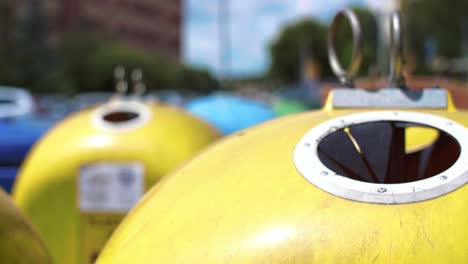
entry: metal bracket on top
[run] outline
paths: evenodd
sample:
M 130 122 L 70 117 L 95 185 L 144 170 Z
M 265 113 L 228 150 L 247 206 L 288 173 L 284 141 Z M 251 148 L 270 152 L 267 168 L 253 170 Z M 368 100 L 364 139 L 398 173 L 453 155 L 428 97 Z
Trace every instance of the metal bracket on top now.
M 433 88 L 422 90 L 414 90 L 395 88 L 389 88 L 371 91 L 371 90 L 341 88 L 333 89 L 332 104 L 333 108 L 410 108 L 433 109 L 446 109 L 448 106 L 447 97 L 447 91 L 443 89 Z

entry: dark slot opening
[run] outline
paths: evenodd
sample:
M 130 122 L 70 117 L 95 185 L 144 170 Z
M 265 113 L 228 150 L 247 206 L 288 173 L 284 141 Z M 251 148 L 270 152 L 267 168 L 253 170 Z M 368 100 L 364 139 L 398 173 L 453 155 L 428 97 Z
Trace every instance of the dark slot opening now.
M 379 121 L 352 125 L 334 132 L 322 139 L 318 147 L 318 156 L 325 166 L 339 175 L 363 182 L 392 184 L 410 182 L 428 178 L 438 174 L 451 167 L 459 158 L 461 150 L 459 143 L 449 134 L 441 130 L 421 124 L 398 121 Z
M 105 121 L 113 123 L 121 123 L 130 121 L 135 119 L 139 117 L 139 114 L 134 112 L 124 111 L 115 111 L 117 112 L 112 112 L 104 115 L 103 118 Z

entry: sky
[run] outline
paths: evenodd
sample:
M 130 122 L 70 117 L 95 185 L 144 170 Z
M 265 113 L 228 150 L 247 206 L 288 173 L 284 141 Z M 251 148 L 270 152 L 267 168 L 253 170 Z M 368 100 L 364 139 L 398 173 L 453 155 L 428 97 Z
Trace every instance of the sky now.
M 387 0 L 185 0 L 184 7 L 183 52 L 184 63 L 205 68 L 217 75 L 236 77 L 259 75 L 268 70 L 269 62 L 268 46 L 278 35 L 282 27 L 291 22 L 304 18 L 316 18 L 327 24 L 336 12 L 344 7 L 356 5 L 367 6 L 374 11 L 389 10 L 395 8 L 394 1 Z M 230 46 L 229 50 L 231 61 L 229 69 L 223 68 L 220 61 L 219 28 L 219 1 L 227 3 L 229 7 L 230 21 L 229 25 L 230 31 Z

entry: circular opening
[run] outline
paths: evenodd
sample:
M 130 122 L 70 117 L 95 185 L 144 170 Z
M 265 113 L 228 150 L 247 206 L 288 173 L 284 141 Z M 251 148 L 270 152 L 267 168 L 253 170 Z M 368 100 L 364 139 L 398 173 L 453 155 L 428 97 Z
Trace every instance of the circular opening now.
M 439 197 L 465 185 L 468 181 L 468 171 L 466 167 L 468 160 L 468 153 L 464 147 L 468 145 L 468 133 L 466 127 L 453 120 L 437 115 L 407 111 L 369 111 L 340 116 L 319 124 L 308 131 L 296 146 L 294 152 L 294 163 L 299 172 L 311 183 L 320 189 L 343 198 L 361 202 L 384 204 L 399 204 L 423 201 Z
M 139 114 L 135 112 L 125 111 L 114 111 L 116 112 L 111 112 L 106 114 L 102 117 L 105 121 L 113 123 L 119 123 L 131 121 L 138 118 L 139 116 Z
M 422 180 L 436 175 L 450 168 L 460 156 L 461 148 L 457 140 L 444 131 L 427 125 L 412 122 L 400 121 L 376 121 L 356 124 L 343 127 L 327 135 L 318 142 L 317 154 L 321 162 L 329 169 L 342 176 L 359 181 L 371 183 L 389 184 L 406 183 Z
M 136 101 L 119 101 L 110 102 L 101 106 L 96 109 L 93 115 L 93 123 L 96 128 L 114 131 L 126 131 L 130 129 L 134 129 L 139 127 L 145 124 L 150 120 L 152 115 L 150 110 L 144 103 Z

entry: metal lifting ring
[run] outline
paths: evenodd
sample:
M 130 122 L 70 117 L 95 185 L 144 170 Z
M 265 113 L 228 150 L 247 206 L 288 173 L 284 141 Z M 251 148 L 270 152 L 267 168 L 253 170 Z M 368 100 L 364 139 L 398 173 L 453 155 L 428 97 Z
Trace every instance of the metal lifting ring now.
M 115 67 L 114 72 L 115 88 L 117 95 L 121 96 L 125 96 L 125 95 L 127 92 L 128 88 L 128 84 L 125 78 L 126 78 L 126 71 L 124 67 L 119 65 L 120 66 Z
M 131 78 L 133 82 L 133 92 L 135 96 L 140 97 L 144 94 L 146 90 L 146 86 L 144 82 L 143 81 L 143 72 L 141 69 L 137 68 L 138 69 L 134 69 L 131 74 Z
M 361 47 L 362 41 L 362 35 L 361 26 L 358 19 L 357 15 L 353 11 L 349 9 L 345 9 L 337 13 L 333 20 L 329 31 L 328 38 L 328 52 L 330 64 L 333 71 L 341 83 L 347 87 L 354 87 L 354 77 L 358 71 L 361 63 L 362 57 Z M 347 19 L 351 26 L 353 34 L 353 50 L 351 62 L 347 70 L 343 68 L 338 59 L 335 46 L 336 38 L 338 31 L 340 22 L 344 19 Z
M 390 81 L 390 85 L 394 87 L 403 88 L 405 87 L 405 80 L 403 74 L 403 66 L 404 62 L 403 49 L 403 26 L 401 14 L 399 11 L 394 11 L 390 16 L 390 30 L 391 50 Z

